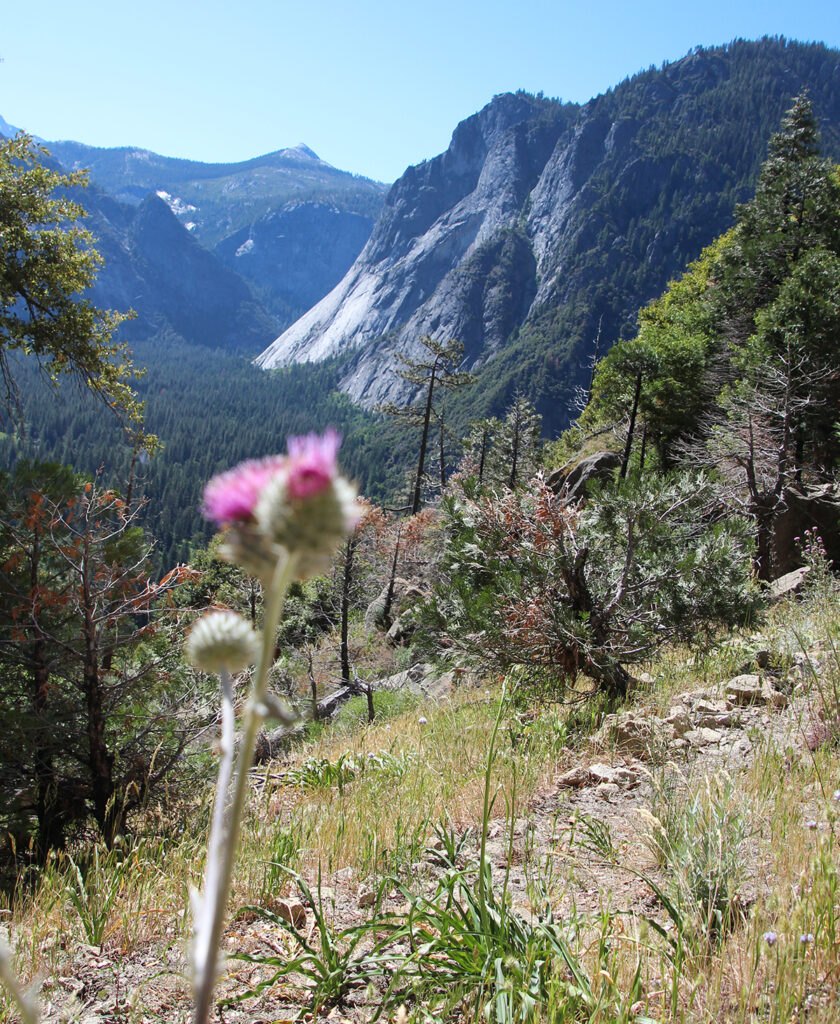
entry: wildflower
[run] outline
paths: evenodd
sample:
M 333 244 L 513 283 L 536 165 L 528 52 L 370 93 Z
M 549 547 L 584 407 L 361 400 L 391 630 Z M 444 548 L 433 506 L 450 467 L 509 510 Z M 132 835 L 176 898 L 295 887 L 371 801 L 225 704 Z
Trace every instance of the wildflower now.
M 314 434 L 289 439 L 287 456 L 277 455 L 258 460 L 249 460 L 211 479 L 205 488 L 202 509 L 204 516 L 219 527 L 227 527 L 227 537 L 220 551 L 221 556 L 264 580 L 271 578 L 280 558 L 286 553 L 294 553 L 297 577 L 302 579 L 326 571 L 333 553 L 345 534 L 355 527 L 361 515 L 354 488 L 338 474 L 336 459 L 341 439 L 335 431 L 328 430 L 321 436 Z
M 806 945 L 814 942 L 814 934 L 810 933 L 800 935 L 800 940 L 799 940 L 802 945 Z
M 328 431 L 321 438 L 313 434 L 289 440 L 289 455 L 284 473 L 275 475 L 267 483 L 256 505 L 255 514 L 260 529 L 267 539 L 296 554 L 298 577 L 305 578 L 326 571 L 333 553 L 343 537 L 355 527 L 361 515 L 354 489 L 338 472 L 335 459 L 340 440 L 335 431 Z
M 329 429 L 321 436 L 311 433 L 303 437 L 290 438 L 288 444 L 289 453 L 287 486 L 290 497 L 294 499 L 304 499 L 327 489 L 337 476 L 336 456 L 341 442 L 340 436 L 333 429 Z
M 245 521 L 253 518 L 258 499 L 270 479 L 284 472 L 287 461 L 286 457 L 278 455 L 258 460 L 248 460 L 229 470 L 212 478 L 207 484 L 204 491 L 202 510 L 203 515 L 219 527 L 232 523 Z
M 427 720 L 426 717 L 421 716 L 418 720 L 418 724 L 423 725 L 427 724 Z
M 767 931 L 762 935 L 763 940 L 767 945 L 772 947 L 776 944 L 777 940 L 777 934 L 772 931 Z
M 218 672 L 224 670 L 232 673 L 237 672 L 254 663 L 259 655 L 260 641 L 258 636 L 244 618 L 229 610 L 209 612 L 198 620 L 193 627 L 186 642 L 187 659 L 197 668 L 206 672 Z
M 815 831 L 818 827 L 818 822 L 815 820 L 810 820 L 806 823 L 806 827 L 810 830 Z

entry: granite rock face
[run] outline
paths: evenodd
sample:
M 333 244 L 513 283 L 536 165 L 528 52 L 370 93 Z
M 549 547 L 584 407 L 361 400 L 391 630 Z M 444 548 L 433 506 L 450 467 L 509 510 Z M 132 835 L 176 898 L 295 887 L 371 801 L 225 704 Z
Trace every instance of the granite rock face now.
M 374 224 L 374 217 L 346 210 L 334 204 L 315 201 L 294 201 L 272 210 L 227 237 L 215 247 L 214 251 L 224 264 L 246 279 L 277 318 L 288 323 L 318 301 L 339 283 L 365 245 Z
M 824 123 L 840 123 L 840 103 L 829 85 L 838 78 L 836 54 L 766 40 L 693 53 L 678 62 L 642 73 L 581 107 L 519 93 L 498 96 L 477 114 L 457 126 L 447 152 L 407 170 L 391 188 L 369 240 L 341 283 L 265 349 L 256 362 L 264 369 L 346 355 L 342 389 L 364 407 L 412 400 L 411 387 L 394 374 L 395 353 L 420 356 L 419 337 L 456 338 L 465 345 L 465 369 L 475 369 L 502 355 L 509 379 L 522 366 L 540 379 L 550 427 L 568 422 L 572 388 L 588 379 L 586 364 L 601 324 L 601 352 L 618 337 L 632 334 L 637 308 L 657 295 L 700 249 L 731 224 L 734 201 L 749 196 L 770 135 L 796 91 L 804 85 L 821 91 L 812 97 Z M 759 129 L 745 133 L 744 120 Z
M 158 303 L 158 284 L 147 288 L 147 267 L 130 264 L 137 255 L 162 272 L 171 263 L 193 294 L 180 297 L 203 303 L 206 320 L 200 331 L 230 333 L 229 324 L 241 323 L 243 338 L 225 346 L 254 354 L 339 282 L 366 243 L 388 186 L 334 168 L 303 144 L 238 163 L 212 164 L 168 157 L 133 147 L 98 148 L 71 141 L 48 142 L 53 159 L 70 170 L 88 168 L 93 187 L 80 195 L 80 201 L 93 211 L 98 224 L 89 223 L 97 237 L 105 234 L 106 282 L 101 290 L 107 297 L 121 281 L 128 308 Z M 114 220 L 125 226 L 137 219 L 148 228 L 139 249 L 137 239 L 118 238 L 112 247 L 108 240 L 121 232 Z M 148 333 L 149 324 L 171 329 L 172 302 L 163 296 L 163 315 L 134 325 Z M 180 282 L 163 280 L 163 290 L 174 296 Z M 255 307 L 259 307 L 258 337 L 250 337 Z M 205 250 L 202 267 L 196 252 L 195 239 Z M 165 225 L 161 208 L 168 207 L 172 223 Z M 203 314 L 182 309 L 181 318 Z M 214 277 L 214 283 L 204 291 L 200 285 Z M 176 237 L 175 223 L 187 239 Z M 154 251 L 156 237 L 163 250 Z M 114 259 L 122 265 L 109 269 Z M 243 300 L 242 291 L 254 293 Z M 242 305 L 251 302 L 250 313 Z

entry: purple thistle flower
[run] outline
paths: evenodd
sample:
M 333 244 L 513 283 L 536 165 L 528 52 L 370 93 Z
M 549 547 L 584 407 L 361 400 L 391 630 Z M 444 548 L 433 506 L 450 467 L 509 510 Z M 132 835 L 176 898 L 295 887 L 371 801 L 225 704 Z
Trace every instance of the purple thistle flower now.
M 777 934 L 772 931 L 768 931 L 763 934 L 763 939 L 768 946 L 772 946 L 776 944 L 777 938 Z
M 202 512 L 205 518 L 220 527 L 226 524 L 252 519 L 258 499 L 269 480 L 286 470 L 288 459 L 284 456 L 276 455 L 257 460 L 247 460 L 232 469 L 211 478 L 204 489 Z
M 305 499 L 321 492 L 329 487 L 338 475 L 336 456 L 341 443 L 341 436 L 334 429 L 327 429 L 322 436 L 312 433 L 302 437 L 290 438 L 288 442 L 289 457 L 287 467 L 287 491 L 291 499 Z

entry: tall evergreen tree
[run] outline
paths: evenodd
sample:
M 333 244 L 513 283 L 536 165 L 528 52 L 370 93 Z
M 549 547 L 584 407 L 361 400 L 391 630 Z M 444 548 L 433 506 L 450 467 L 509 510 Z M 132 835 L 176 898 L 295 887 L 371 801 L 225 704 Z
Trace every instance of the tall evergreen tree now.
M 473 380 L 471 375 L 458 369 L 463 359 L 463 345 L 455 339 L 443 343 L 426 335 L 419 339 L 427 355 L 418 360 L 403 355 L 399 356 L 400 367 L 397 371 L 398 376 L 418 389 L 423 398 L 421 406 L 398 406 L 392 403 L 384 407 L 382 411 L 413 424 L 419 424 L 421 431 L 418 457 L 410 503 L 411 515 L 416 514 L 420 508 L 427 450 L 436 388 L 453 389 L 465 386 Z

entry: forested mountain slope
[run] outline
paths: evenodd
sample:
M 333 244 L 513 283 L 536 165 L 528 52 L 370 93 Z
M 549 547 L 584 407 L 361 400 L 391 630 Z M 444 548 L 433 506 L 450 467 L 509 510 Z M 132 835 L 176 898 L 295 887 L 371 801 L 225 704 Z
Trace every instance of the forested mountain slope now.
M 539 402 L 549 430 L 568 423 L 573 385 L 588 379 L 588 367 L 598 333 L 602 352 L 617 338 L 633 333 L 637 308 L 661 292 L 668 280 L 732 221 L 734 205 L 750 194 L 770 136 L 795 95 L 806 88 L 821 122 L 825 153 L 840 154 L 840 53 L 821 45 L 766 39 L 694 51 L 680 61 L 638 74 L 580 108 L 522 94 L 500 96 L 457 128 L 446 153 L 408 170 L 393 186 L 369 242 L 340 285 L 274 342 L 258 359 L 265 368 L 345 354 L 348 359 L 341 386 L 363 406 L 410 398 L 410 390 L 393 372 L 395 352 L 419 353 L 418 338 L 427 332 L 439 338 L 456 337 L 465 344 L 467 366 L 479 369 L 479 382 L 470 402 L 471 413 L 501 412 L 518 385 Z

